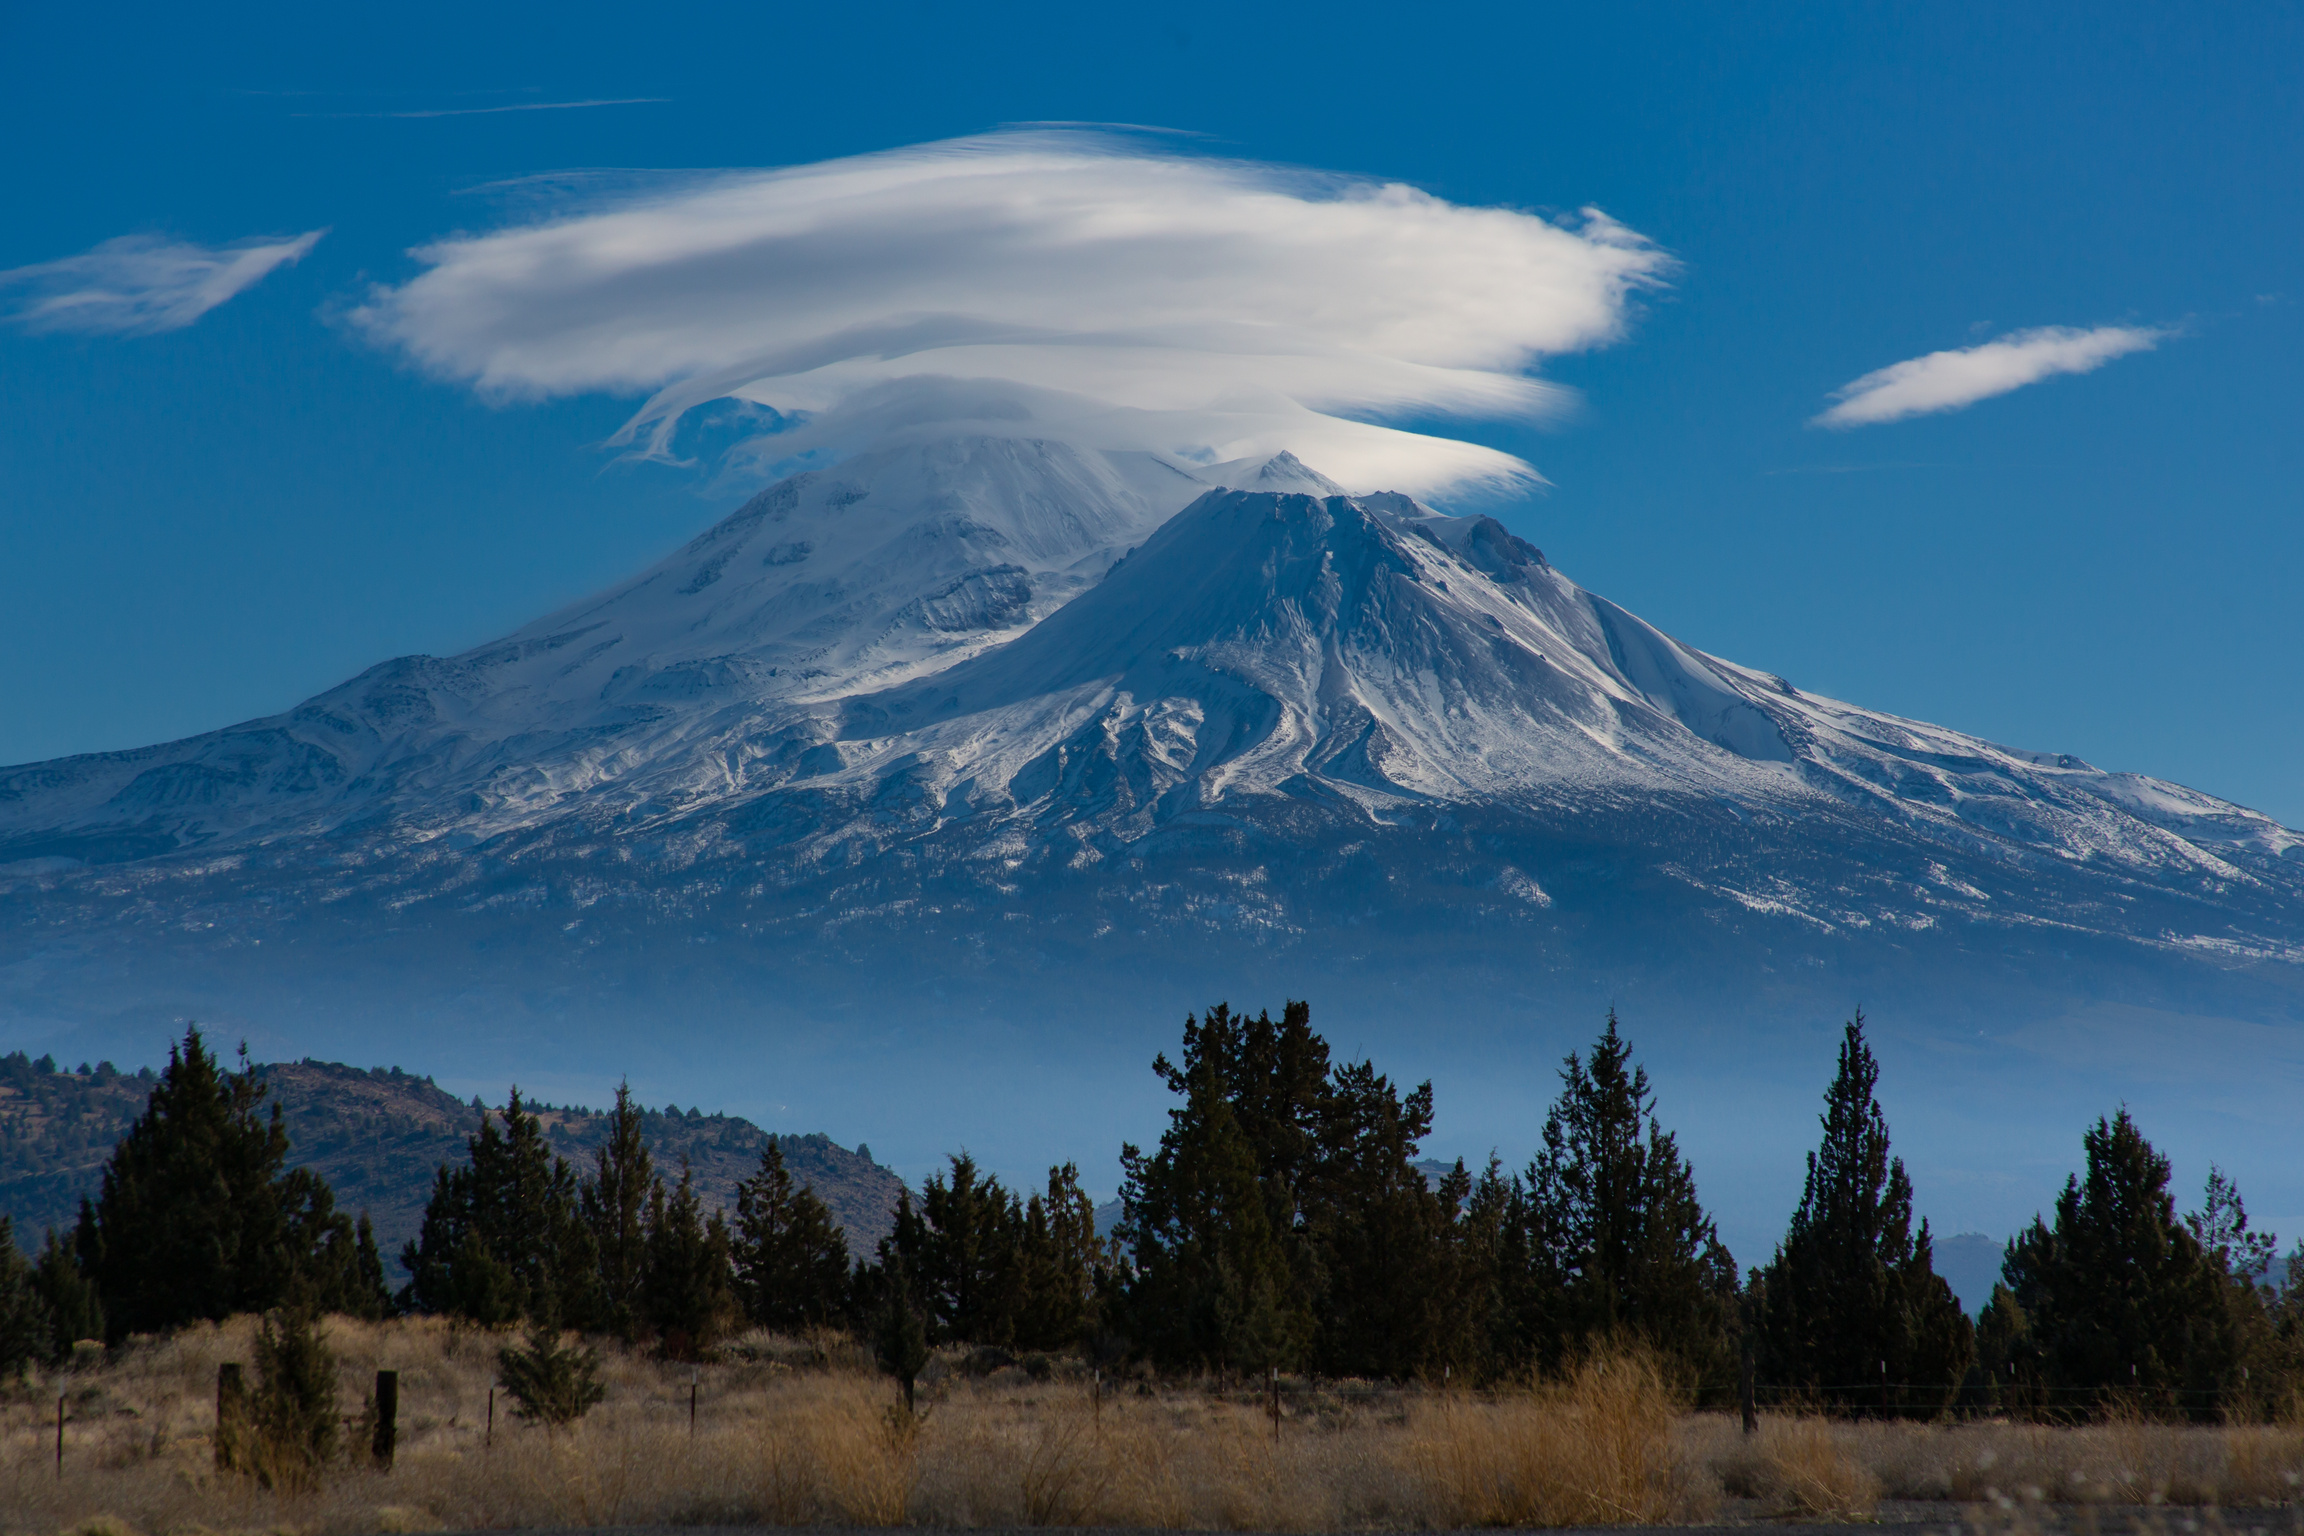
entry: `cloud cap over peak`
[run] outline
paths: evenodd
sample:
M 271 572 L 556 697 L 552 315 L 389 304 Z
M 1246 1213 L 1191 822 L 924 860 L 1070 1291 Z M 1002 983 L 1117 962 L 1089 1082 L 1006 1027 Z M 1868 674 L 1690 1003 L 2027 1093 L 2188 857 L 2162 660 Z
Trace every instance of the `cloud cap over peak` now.
M 2104 326 L 2091 328 L 2043 327 L 2015 332 L 1973 347 L 1932 353 L 1875 370 L 1833 392 L 1834 405 L 1811 420 L 1811 425 L 1839 428 L 1885 423 L 1922 415 L 1952 411 L 2060 374 L 2087 373 L 2120 356 L 2152 349 L 2173 332 L 2156 328 Z
M 259 282 L 278 267 L 299 262 L 327 231 L 323 228 L 289 238 L 253 237 L 221 246 L 207 246 L 146 234 L 117 237 L 76 256 L 0 272 L 0 290 L 22 290 L 7 318 L 33 331 L 133 335 L 180 330 Z
M 837 422 L 935 410 L 1102 447 L 1145 447 L 1225 459 L 1297 446 L 1351 485 L 1419 490 L 1532 475 L 1517 458 L 1473 445 L 1369 424 L 1381 416 L 1540 417 L 1564 397 L 1527 373 L 1544 356 L 1603 345 L 1621 336 L 1634 293 L 1661 280 L 1669 258 L 1596 210 L 1562 221 L 1502 208 L 1464 208 L 1410 187 L 1187 154 L 1145 137 L 1066 129 L 1009 132 L 781 170 L 722 172 L 629 192 L 543 222 L 439 242 L 415 252 L 428 269 L 402 286 L 376 289 L 353 322 L 434 373 L 500 396 L 649 392 L 623 436 L 661 455 L 686 410 L 731 396 L 809 420 L 818 439 L 837 436 Z

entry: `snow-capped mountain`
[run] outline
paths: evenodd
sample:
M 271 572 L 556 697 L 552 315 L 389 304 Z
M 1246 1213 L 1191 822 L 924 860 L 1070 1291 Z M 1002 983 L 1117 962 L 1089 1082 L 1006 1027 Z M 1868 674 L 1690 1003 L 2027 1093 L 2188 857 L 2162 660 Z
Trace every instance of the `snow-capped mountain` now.
M 1868 711 L 1698 651 L 1569 579 L 1494 519 L 1443 517 L 1399 494 L 1350 496 L 1291 458 L 1214 466 L 983 437 L 894 447 L 779 483 L 634 580 L 461 656 L 390 661 L 286 713 L 177 743 L 0 770 L 0 1019 L 24 1031 L 194 1013 L 363 1028 L 424 1018 L 463 1042 L 551 1022 L 571 1060 L 600 1021 L 649 1015 L 670 1051 L 710 1019 L 807 1035 L 884 1008 L 975 1018 L 1095 992 L 1171 1017 L 1222 985 L 1326 995 L 1375 1023 L 1437 1005 L 1499 1018 L 1630 995 L 1820 1012 L 1884 994 L 1980 1009 L 1996 997 L 2118 996 L 2128 1006 L 2287 1019 L 2304 1007 L 2304 838 L 2257 813 L 2169 783 Z

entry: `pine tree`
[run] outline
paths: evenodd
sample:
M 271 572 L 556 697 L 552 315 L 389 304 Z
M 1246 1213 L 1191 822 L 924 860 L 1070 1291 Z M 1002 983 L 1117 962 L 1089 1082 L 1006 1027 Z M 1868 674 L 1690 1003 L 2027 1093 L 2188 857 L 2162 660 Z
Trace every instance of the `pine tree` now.
M 455 1315 L 491 1327 L 530 1317 L 549 1323 L 586 1320 L 594 1309 L 590 1236 L 579 1215 L 579 1190 L 572 1168 L 545 1143 L 540 1121 L 514 1086 L 500 1115 L 483 1111 L 481 1127 L 467 1142 L 467 1162 L 458 1167 L 439 1167 L 418 1237 L 404 1248 L 403 1263 L 413 1277 L 403 1292 L 403 1302 L 423 1311 Z M 355 1257 L 353 1271 L 365 1271 L 369 1260 Z
M 2177 1220 L 2168 1187 L 2169 1163 L 2145 1140 L 2125 1108 L 2084 1135 L 2085 1175 L 2071 1178 L 2057 1200 L 2053 1227 L 2038 1219 L 2011 1243 L 2003 1268 L 2003 1281 L 2026 1322 L 2022 1345 L 2037 1354 L 2040 1383 L 2054 1407 L 2069 1409 L 2122 1399 L 2160 1412 L 2212 1412 L 2213 1403 L 2195 1395 L 2227 1349 L 2221 1333 L 2225 1313 L 2216 1274 L 2193 1233 Z
M 102 1304 L 94 1286 L 82 1272 L 74 1248 L 52 1228 L 47 1231 L 42 1249 L 34 1266 L 33 1282 L 47 1310 L 52 1330 L 45 1357 L 58 1361 L 69 1359 L 78 1340 L 106 1338 Z
M 251 1412 L 255 1441 L 254 1472 L 264 1486 L 292 1490 L 309 1489 L 335 1453 L 337 1438 L 337 1365 L 308 1302 L 296 1299 L 263 1317 L 255 1346 L 258 1381 Z
M 1543 1149 L 1527 1173 L 1535 1290 L 1557 1292 L 1559 1332 L 1541 1348 L 1547 1368 L 1559 1365 L 1566 1352 L 1619 1337 L 1644 1341 L 1708 1388 L 1723 1388 L 1735 1372 L 1735 1268 L 1698 1199 L 1694 1176 L 1656 1116 L 1645 1070 L 1632 1065 L 1612 1009 L 1587 1065 L 1572 1053 L 1560 1073 L 1564 1088 L 1543 1126 Z
M 759 1169 L 738 1186 L 731 1254 L 738 1296 L 745 1314 L 757 1326 L 790 1331 L 831 1325 L 843 1311 L 851 1282 L 851 1264 L 845 1236 L 822 1201 L 793 1178 L 784 1161 L 779 1141 L 772 1135 L 766 1140 Z
M 1128 1271 L 1124 1286 L 1125 1329 L 1138 1349 L 1163 1366 L 1255 1372 L 1299 1364 L 1309 1352 L 1315 1321 L 1269 1210 L 1273 1187 L 1260 1177 L 1255 1150 L 1228 1098 L 1217 1053 L 1192 1051 L 1192 1028 L 1187 1025 L 1189 1076 L 1156 1061 L 1156 1070 L 1185 1096 L 1154 1155 L 1124 1144 L 1123 1216 L 1114 1237 Z
M 159 1332 L 192 1320 L 271 1310 L 301 1285 L 315 1307 L 338 1309 L 360 1303 L 341 1289 L 345 1275 L 357 1275 L 357 1236 L 349 1219 L 335 1211 L 328 1185 L 306 1169 L 283 1173 L 290 1142 L 278 1107 L 260 1118 L 264 1089 L 250 1068 L 223 1074 L 194 1025 L 176 1048 L 140 1116 L 106 1163 L 97 1199 L 84 1202 L 75 1241 L 77 1264 L 97 1290 L 111 1341 L 133 1332 Z
M 590 1235 L 597 1261 L 597 1316 L 601 1327 L 630 1341 L 645 1323 L 646 1217 L 652 1191 L 657 1184 L 649 1149 L 641 1133 L 642 1112 L 632 1103 L 628 1084 L 620 1084 L 610 1118 L 608 1140 L 597 1150 L 595 1175 L 585 1182 L 582 1193 L 582 1216 Z
M 1322 1370 L 1337 1375 L 1401 1378 L 1459 1361 L 1462 1308 L 1455 1248 L 1455 1218 L 1471 1184 L 1460 1163 L 1436 1192 L 1416 1162 L 1420 1142 L 1431 1130 L 1434 1097 L 1428 1081 L 1404 1098 L 1368 1061 L 1335 1070 L 1318 1107 L 1317 1158 L 1303 1202 L 1310 1245 L 1319 1262 L 1317 1359 Z
M 1948 1405 L 1974 1359 L 1974 1332 L 1946 1283 L 1932 1272 L 1931 1236 L 1925 1219 L 1913 1235 L 1911 1184 L 1900 1159 L 1891 1156 L 1887 1123 L 1875 1093 L 1879 1073 L 1858 1013 L 1845 1029 L 1835 1078 L 1827 1091 L 1821 1147 L 1808 1156 L 1805 1187 L 1785 1238 L 1761 1279 L 1758 1295 L 1758 1368 L 1770 1381 L 1790 1385 L 1819 1400 L 1881 1411 L 1912 1409 L 1930 1415 Z
M 915 1299 L 929 1320 L 932 1339 L 1005 1347 L 1014 1342 L 1016 1321 L 1023 1302 L 1023 1217 L 1016 1200 L 995 1177 L 985 1176 L 965 1152 L 949 1159 L 949 1177 L 934 1174 L 927 1181 L 913 1222 L 898 1221 L 897 1245 L 915 1287 Z
M 642 1294 L 645 1317 L 668 1357 L 694 1360 L 721 1336 L 737 1312 L 727 1228 L 718 1212 L 705 1218 L 689 1166 L 683 1158 L 679 1181 L 669 1196 L 660 1180 L 653 1185 L 646 1219 Z
M 0 1382 L 19 1376 L 30 1363 L 48 1357 L 53 1347 L 54 1318 L 38 1285 L 35 1266 L 16 1246 L 11 1217 L 0 1213 Z
M 929 1358 L 929 1346 L 923 1318 L 914 1300 L 910 1278 L 899 1255 L 895 1254 L 887 1240 L 883 1240 L 877 1272 L 882 1293 L 874 1335 L 875 1351 L 880 1365 L 900 1381 L 907 1415 L 916 1412 L 916 1380 Z
M 1077 1165 L 1069 1162 L 1050 1169 L 1045 1195 L 1034 1194 L 1025 1205 L 1022 1239 L 1022 1302 L 1016 1326 L 1016 1343 L 1021 1347 L 1043 1350 L 1067 1349 L 1085 1337 L 1093 1323 L 1095 1279 L 1107 1264 L 1104 1245 L 1096 1233 L 1094 1204 L 1080 1187 Z
M 499 1380 L 513 1400 L 515 1416 L 556 1429 L 576 1421 L 605 1398 L 605 1388 L 599 1379 L 599 1360 L 596 1350 L 563 1343 L 558 1330 L 531 1322 L 522 1344 L 504 1343 L 498 1351 Z
M 1467 1371 L 1477 1380 L 1496 1382 L 1526 1379 L 1539 1365 L 1540 1343 L 1555 1338 L 1561 1331 L 1558 1287 L 1543 1285 L 1532 1241 L 1533 1213 L 1523 1181 L 1506 1174 L 1500 1160 L 1493 1155 L 1466 1197 L 1458 1235 L 1459 1280 Z

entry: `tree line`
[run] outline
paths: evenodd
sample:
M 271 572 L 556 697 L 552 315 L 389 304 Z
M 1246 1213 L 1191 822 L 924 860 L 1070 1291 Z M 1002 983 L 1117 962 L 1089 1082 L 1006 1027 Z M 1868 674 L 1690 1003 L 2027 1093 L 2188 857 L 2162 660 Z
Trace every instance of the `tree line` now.
M 1098 1362 L 1239 1379 L 1275 1372 L 1505 1384 L 1561 1371 L 1598 1350 L 1651 1350 L 1698 1401 L 1728 1402 L 1742 1391 L 1856 1412 L 1930 1416 L 1961 1407 L 2046 1415 L 2089 1413 L 2116 1403 L 2166 1415 L 2263 1415 L 2304 1389 L 2304 1245 L 2275 1279 L 2275 1240 L 2251 1229 L 2238 1189 L 2212 1171 L 2201 1210 L 2177 1216 L 2168 1167 L 2123 1108 L 2083 1136 L 2084 1170 L 2006 1251 L 2001 1282 L 1973 1325 L 1940 1275 L 1877 1096 L 1878 1069 L 1859 1014 L 1845 1026 L 1799 1203 L 1769 1260 L 1739 1274 L 1613 1012 L 1589 1049 L 1567 1056 L 1531 1163 L 1427 1175 L 1418 1158 L 1434 1116 L 1431 1084 L 1405 1089 L 1366 1061 L 1336 1061 L 1300 1002 L 1275 1019 L 1218 1006 L 1186 1020 L 1179 1056 L 1152 1064 L 1174 1100 L 1157 1146 L 1122 1148 L 1121 1220 L 1104 1239 L 1073 1164 L 1050 1168 L 1044 1188 L 1014 1191 L 962 1154 L 898 1203 L 893 1233 L 859 1263 L 823 1202 L 791 1175 L 772 1136 L 730 1211 L 705 1210 L 689 1170 L 658 1170 L 628 1091 L 619 1089 L 608 1138 L 582 1172 L 554 1152 L 516 1089 L 436 1178 L 420 1231 L 399 1256 L 410 1279 L 392 1292 L 367 1221 L 339 1213 L 324 1181 L 285 1166 L 288 1135 L 247 1065 L 228 1073 L 189 1029 L 68 1238 L 51 1231 L 35 1259 L 0 1240 L 0 1369 L 231 1312 L 433 1313 L 498 1328 L 527 1323 L 532 1343 L 569 1329 L 695 1358 L 742 1328 L 848 1330 L 868 1340 L 907 1389 L 935 1346 L 1089 1355 Z

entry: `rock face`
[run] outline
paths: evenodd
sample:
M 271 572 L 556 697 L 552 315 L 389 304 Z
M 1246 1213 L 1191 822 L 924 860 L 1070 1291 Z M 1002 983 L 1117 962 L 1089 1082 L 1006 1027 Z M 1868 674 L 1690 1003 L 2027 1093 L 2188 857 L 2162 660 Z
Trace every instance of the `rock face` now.
M 941 1020 L 1029 1060 L 1087 997 L 1172 1018 L 1240 982 L 1389 1028 L 1443 1013 L 1491 1045 L 1515 1017 L 1635 995 L 1736 1020 L 1891 996 L 1990 1011 L 1995 997 L 2116 996 L 2123 1005 L 2286 1021 L 2304 1002 L 2304 839 L 2258 814 L 2175 785 L 1871 712 L 1697 651 L 1571 581 L 1493 519 L 1441 517 L 1401 495 L 1347 496 L 1292 459 L 1207 467 L 1012 439 L 902 445 L 780 483 L 632 582 L 462 656 L 391 661 L 283 715 L 169 745 L 0 771 L 0 1008 L 20 1037 L 210 1011 L 280 1032 L 389 1024 L 452 1048 L 544 1049 L 575 1072 L 652 1051 L 688 1066 L 731 1042 L 867 1040 L 892 1017 Z

